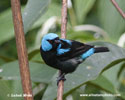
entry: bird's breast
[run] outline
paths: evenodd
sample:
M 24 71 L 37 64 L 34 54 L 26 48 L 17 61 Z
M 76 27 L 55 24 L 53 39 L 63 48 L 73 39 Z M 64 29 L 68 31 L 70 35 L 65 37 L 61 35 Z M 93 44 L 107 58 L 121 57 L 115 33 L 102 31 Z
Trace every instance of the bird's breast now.
M 56 62 L 57 63 L 56 59 L 57 61 L 57 59 L 54 52 L 48 52 L 50 51 L 46 52 L 42 51 L 44 50 L 39 51 L 41 52 L 41 55 L 45 63 L 50 66 L 56 68 L 57 66 Z

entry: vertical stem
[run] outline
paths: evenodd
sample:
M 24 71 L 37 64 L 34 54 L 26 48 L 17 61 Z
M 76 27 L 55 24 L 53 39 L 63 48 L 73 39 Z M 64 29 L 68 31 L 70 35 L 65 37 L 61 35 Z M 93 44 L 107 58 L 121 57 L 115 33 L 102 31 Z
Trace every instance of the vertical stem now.
M 61 38 L 65 39 L 66 38 L 66 34 L 67 22 L 67 0 L 62 0 L 62 10 L 61 17 L 62 15 L 61 24 Z M 58 85 L 57 96 L 57 100 L 63 100 L 63 94 L 64 86 L 64 82 L 65 81 L 61 80 Z M 61 73 L 61 71 L 59 71 L 59 76 Z
M 33 97 L 31 83 L 30 76 L 29 67 L 28 58 L 25 42 L 24 32 L 22 18 L 21 14 L 20 1 L 18 0 L 11 0 L 12 11 L 13 17 L 14 28 L 15 32 L 16 42 L 17 51 L 18 55 L 20 72 L 22 84 L 23 92 L 24 94 L 23 95 L 25 100 L 33 100 Z
M 67 0 L 62 0 L 62 10 L 61 17 L 62 15 L 61 24 L 61 38 L 66 38 L 66 34 L 67 22 Z
M 125 20 L 125 14 L 119 6 L 115 0 L 111 0 L 112 3 L 120 14 L 121 14 L 121 15 Z

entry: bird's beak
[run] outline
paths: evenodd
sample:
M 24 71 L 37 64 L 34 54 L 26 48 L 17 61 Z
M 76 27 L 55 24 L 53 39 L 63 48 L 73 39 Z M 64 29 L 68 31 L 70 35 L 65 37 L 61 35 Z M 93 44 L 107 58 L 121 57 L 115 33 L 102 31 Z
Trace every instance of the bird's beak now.
M 59 40 L 55 40 L 55 43 L 59 44 L 61 41 Z

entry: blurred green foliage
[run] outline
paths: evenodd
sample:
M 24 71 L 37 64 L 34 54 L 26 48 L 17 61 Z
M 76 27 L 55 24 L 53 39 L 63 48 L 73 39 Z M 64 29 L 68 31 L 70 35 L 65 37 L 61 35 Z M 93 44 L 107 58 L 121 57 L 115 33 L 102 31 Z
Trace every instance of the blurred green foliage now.
M 110 49 L 110 53 L 100 54 L 96 54 L 89 58 L 83 63 L 81 64 L 75 72 L 66 76 L 67 80 L 64 86 L 64 100 L 68 100 L 69 97 L 72 100 L 124 100 L 125 98 L 125 51 L 124 46 L 122 47 L 117 46 L 117 42 L 119 41 L 120 37 L 125 31 L 125 19 L 123 19 L 116 9 L 109 0 L 68 0 L 72 2 L 68 6 L 68 15 L 67 34 L 67 38 L 70 39 L 77 40 L 83 42 L 87 42 L 94 45 L 101 46 L 106 46 Z M 32 81 L 32 86 L 35 100 L 55 100 L 56 98 L 57 87 L 56 84 L 56 79 L 58 71 L 49 67 L 45 65 L 40 55 L 39 48 L 41 39 L 43 35 L 49 32 L 54 32 L 60 35 L 61 17 L 61 0 L 21 0 L 21 4 L 24 26 L 26 41 L 26 45 L 27 45 L 30 64 L 31 77 Z M 9 0 L 1 0 L 0 3 L 0 100 L 23 100 L 22 97 L 15 98 L 10 96 L 13 94 L 22 94 L 21 82 L 20 81 L 19 66 L 17 60 L 17 55 L 15 39 L 13 26 L 11 9 Z M 116 94 L 118 93 L 122 95 L 119 97 L 81 97 L 80 94 L 103 94 L 107 93 Z M 125 0 L 116 0 L 121 9 L 125 11 Z M 88 25 L 87 27 L 84 25 Z M 79 26 L 83 26 L 79 28 Z

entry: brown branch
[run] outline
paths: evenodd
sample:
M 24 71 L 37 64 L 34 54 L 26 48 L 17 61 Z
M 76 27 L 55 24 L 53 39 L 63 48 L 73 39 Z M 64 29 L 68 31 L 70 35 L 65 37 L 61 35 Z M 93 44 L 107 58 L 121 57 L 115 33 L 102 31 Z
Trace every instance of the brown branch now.
M 121 14 L 122 17 L 125 18 L 125 14 L 119 6 L 115 0 L 111 0 L 112 3 L 120 14 Z
M 61 17 L 62 15 L 61 24 L 61 38 L 66 38 L 66 34 L 67 20 L 67 0 L 62 0 L 62 12 Z
M 11 0 L 11 4 L 12 8 L 13 19 L 15 34 L 16 40 L 16 44 L 18 55 L 20 72 L 22 84 L 23 92 L 23 93 L 28 96 L 24 96 L 24 99 L 27 100 L 33 100 L 32 90 L 30 77 L 29 66 L 27 52 L 25 42 L 24 32 L 22 18 L 21 14 L 20 1 L 18 0 Z
M 67 20 L 67 0 L 62 0 L 62 10 L 61 17 L 62 15 L 61 24 L 61 38 L 66 38 L 66 34 Z M 64 86 L 64 82 L 65 81 L 61 80 L 58 85 L 57 96 L 57 100 L 63 100 L 63 94 Z M 61 73 L 61 71 L 59 71 L 59 76 Z

